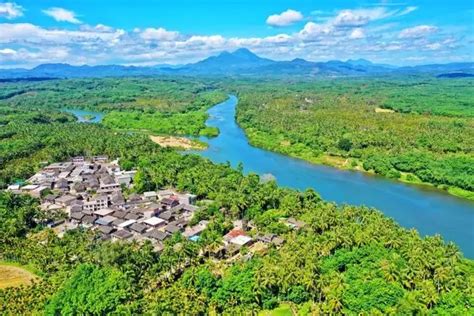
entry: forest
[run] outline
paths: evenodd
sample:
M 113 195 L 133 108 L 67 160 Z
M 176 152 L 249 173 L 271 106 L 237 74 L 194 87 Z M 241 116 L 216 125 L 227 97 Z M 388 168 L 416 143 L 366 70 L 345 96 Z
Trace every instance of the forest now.
M 0 84 L 2 88 L 0 92 L 0 108 L 23 110 L 27 109 L 45 111 L 71 109 L 86 109 L 106 113 L 104 123 L 108 126 L 118 129 L 142 131 L 162 135 L 192 135 L 217 136 L 218 130 L 204 126 L 207 116 L 205 109 L 226 99 L 226 94 L 218 90 L 215 81 L 201 81 L 189 79 L 119 78 L 106 78 L 104 79 L 87 79 L 53 80 L 34 82 L 26 81 Z
M 432 184 L 459 196 L 474 199 L 474 121 L 472 117 L 474 106 L 474 80 L 469 78 L 444 80 L 421 77 L 417 79 L 352 79 L 326 80 L 289 84 L 278 82 L 236 84 L 235 88 L 239 95 L 239 105 L 237 109 L 237 121 L 244 129 L 253 145 L 317 163 L 323 163 L 347 169 L 363 170 L 407 182 Z
M 138 169 L 132 193 L 167 188 L 190 192 L 210 202 L 196 214 L 194 221 L 209 220 L 209 225 L 196 243 L 177 234 L 166 240 L 164 251 L 158 254 L 150 243 L 102 241 L 92 230 L 73 229 L 60 238 L 53 230 L 42 225 L 40 219 L 46 217 L 35 198 L 0 191 L 0 262 L 15 263 L 36 272 L 39 278 L 32 285 L 0 289 L 0 315 L 38 314 L 202 315 L 213 314 L 238 315 L 271 312 L 286 305 L 297 315 L 332 314 L 421 314 L 466 315 L 474 313 L 474 261 L 465 258 L 455 244 L 444 242 L 440 236 L 421 237 L 416 230 L 407 230 L 375 209 L 326 202 L 313 190 L 297 191 L 280 187 L 273 181 L 264 181 L 256 174 L 243 175 L 241 166 L 235 169 L 228 164 L 217 164 L 196 155 L 185 155 L 152 143 L 145 134 L 118 130 L 107 124 L 76 123 L 71 114 L 55 111 L 63 106 L 48 106 L 48 97 L 32 98 L 30 103 L 11 99 L 29 97 L 18 95 L 1 100 L 2 120 L 0 124 L 0 187 L 24 180 L 46 163 L 65 160 L 76 155 L 89 156 L 103 154 L 119 159 L 122 169 Z M 241 82 L 226 81 L 215 87 L 239 92 L 238 118 L 253 141 L 258 132 L 262 141 L 269 141 L 277 130 L 282 133 L 279 143 L 298 133 L 296 128 L 306 128 L 295 147 L 312 152 L 350 155 L 360 148 L 359 162 L 371 151 L 390 161 L 407 170 L 418 162 L 420 170 L 432 163 L 455 181 L 461 181 L 462 175 L 472 184 L 472 139 L 472 122 L 467 117 L 408 113 L 377 113 L 361 99 L 337 96 L 329 100 L 309 83 L 294 85 L 270 83 L 246 85 Z M 206 254 L 220 246 L 222 235 L 228 232 L 237 218 L 255 223 L 250 236 L 267 233 L 277 234 L 285 244 L 253 253 L 243 247 L 241 261 L 218 260 Z M 161 110 L 159 115 L 191 113 L 205 109 L 206 103 L 191 111 L 186 110 L 188 91 L 176 85 L 168 95 L 183 101 L 179 111 Z M 134 100 L 123 109 L 115 103 L 101 105 L 104 111 L 127 113 L 141 111 Z M 57 81 L 34 83 L 34 87 L 66 89 L 74 81 L 64 80 L 64 87 Z M 302 229 L 294 230 L 283 224 L 280 219 L 293 217 L 307 224 Z M 367 137 L 352 130 L 358 124 L 353 115 L 367 118 Z M 409 117 L 403 131 L 396 132 L 397 117 L 403 115 Z M 416 141 L 406 135 L 418 129 L 425 134 L 425 141 Z M 313 127 L 304 117 L 326 117 Z M 78 107 L 88 108 L 86 96 L 75 101 Z M 94 85 L 112 84 L 117 78 L 94 81 Z M 48 92 L 56 98 L 66 98 L 67 93 Z M 334 128 L 343 126 L 344 142 Z M 313 138 L 315 127 L 325 137 Z M 381 115 L 386 117 L 382 123 L 375 119 Z M 336 100 L 339 111 L 331 108 Z M 459 142 L 454 148 L 451 136 Z M 258 97 L 250 93 L 253 85 Z M 295 144 L 283 143 L 288 149 Z M 10 93 L 18 89 L 8 86 Z M 436 136 L 440 142 L 434 147 Z M 279 110 L 274 112 L 267 104 Z

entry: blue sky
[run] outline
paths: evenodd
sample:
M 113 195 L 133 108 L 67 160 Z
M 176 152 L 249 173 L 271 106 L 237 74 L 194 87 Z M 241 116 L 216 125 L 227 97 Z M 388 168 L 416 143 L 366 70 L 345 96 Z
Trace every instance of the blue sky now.
M 74 0 L 28 0 L 8 1 L 0 0 L 0 67 L 33 67 L 41 63 L 56 62 L 66 62 L 74 64 L 117 64 L 150 65 L 167 63 L 178 64 L 196 61 L 224 50 L 231 51 L 244 46 L 260 55 L 280 60 L 300 58 L 316 61 L 336 59 L 365 58 L 373 61 L 400 65 L 462 61 L 472 61 L 474 52 L 474 6 L 471 1 L 426 1 L 380 0 L 368 1 L 244 0 L 238 1 L 166 0 Z

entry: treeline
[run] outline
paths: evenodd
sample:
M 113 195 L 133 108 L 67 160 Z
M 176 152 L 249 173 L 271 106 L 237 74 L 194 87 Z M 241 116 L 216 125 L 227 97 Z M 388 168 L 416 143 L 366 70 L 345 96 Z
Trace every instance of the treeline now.
M 361 169 L 408 182 L 425 182 L 447 188 L 456 187 L 472 192 L 474 188 L 474 173 L 472 167 L 474 163 L 474 123 L 471 112 L 474 107 L 470 93 L 472 86 L 472 79 L 461 79 L 453 81 L 436 81 L 422 78 L 417 81 L 413 79 L 385 81 L 374 79 L 370 81 L 357 79 L 308 82 L 297 82 L 290 84 L 271 82 L 248 85 L 240 83 L 233 86 L 239 93 L 239 104 L 237 108 L 237 120 L 245 130 L 252 144 L 265 148 L 318 163 L 326 163 L 345 168 Z M 456 117 L 441 116 L 441 110 L 447 103 L 450 108 L 456 108 Z M 405 114 L 385 110 L 387 102 L 399 104 Z M 410 108 L 421 108 L 426 109 L 415 114 Z M 444 104 L 446 96 L 454 96 L 449 102 Z M 409 97 L 418 93 L 417 98 Z M 412 107 L 404 107 L 409 102 Z
M 123 169 L 138 168 L 134 190 L 139 192 L 166 187 L 174 187 L 213 201 L 196 215 L 195 221 L 205 219 L 211 222 L 197 243 L 185 240 L 178 234 L 167 240 L 164 251 L 158 256 L 149 242 L 144 244 L 100 241 L 91 231 L 73 230 L 59 238 L 53 231 L 39 227 L 30 219 L 44 216 L 31 198 L 0 193 L 0 260 L 16 262 L 34 267 L 42 279 L 30 286 L 0 290 L 0 314 L 112 314 L 174 314 L 201 315 L 215 312 L 221 314 L 247 314 L 274 308 L 285 301 L 303 314 L 349 314 L 370 313 L 393 314 L 469 314 L 473 312 L 472 302 L 474 267 L 473 261 L 464 258 L 455 245 L 445 243 L 438 237 L 421 238 L 416 231 L 404 229 L 375 210 L 362 207 L 338 206 L 325 202 L 312 190 L 301 192 L 280 188 L 273 182 L 262 182 L 257 175 L 242 175 L 240 167 L 236 170 L 225 164 L 216 165 L 198 156 L 181 154 L 163 149 L 149 141 L 145 136 L 116 132 L 101 126 L 84 124 L 30 124 L 14 129 L 15 135 L 2 141 L 14 140 L 18 142 L 39 135 L 35 142 L 43 139 L 38 149 L 24 150 L 15 156 L 16 147 L 12 147 L 13 157 L 5 165 L 11 173 L 20 167 L 33 172 L 41 161 L 59 161 L 74 155 L 106 154 L 119 158 Z M 276 233 L 287 242 L 279 249 L 273 247 L 240 261 L 228 262 L 201 255 L 219 247 L 221 238 L 232 226 L 232 220 L 243 219 L 254 222 L 256 228 L 249 234 Z M 280 220 L 291 215 L 308 224 L 299 231 L 291 230 Z M 248 249 L 244 248 L 242 254 L 249 254 Z

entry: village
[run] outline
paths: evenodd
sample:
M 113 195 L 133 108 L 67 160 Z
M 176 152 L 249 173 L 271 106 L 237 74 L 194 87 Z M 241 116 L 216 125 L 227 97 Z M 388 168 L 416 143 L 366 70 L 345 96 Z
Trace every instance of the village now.
M 12 184 L 6 189 L 16 194 L 27 194 L 40 200 L 40 207 L 48 216 L 48 226 L 52 228 L 60 235 L 71 229 L 80 228 L 90 229 L 98 233 L 101 239 L 114 241 L 121 240 L 134 240 L 140 242 L 148 240 L 153 244 L 155 251 L 159 252 L 163 250 L 165 240 L 174 234 L 178 233 L 195 243 L 208 225 L 208 221 L 202 220 L 191 227 L 190 223 L 196 211 L 205 206 L 197 206 L 197 197 L 192 194 L 178 192 L 172 189 L 127 194 L 133 186 L 133 180 L 137 170 L 121 170 L 118 160 L 111 160 L 106 156 L 96 156 L 89 159 L 81 156 L 73 158 L 69 161 L 49 164 L 30 178 L 23 184 Z M 249 236 L 248 230 L 254 228 L 251 223 L 245 223 L 241 220 L 233 221 L 233 229 L 222 237 L 222 245 L 212 253 L 217 257 L 229 257 L 237 255 L 242 247 L 264 248 L 270 244 L 278 247 L 285 243 L 283 239 L 273 234 Z M 285 220 L 288 226 L 295 229 L 301 229 L 305 224 L 292 218 Z

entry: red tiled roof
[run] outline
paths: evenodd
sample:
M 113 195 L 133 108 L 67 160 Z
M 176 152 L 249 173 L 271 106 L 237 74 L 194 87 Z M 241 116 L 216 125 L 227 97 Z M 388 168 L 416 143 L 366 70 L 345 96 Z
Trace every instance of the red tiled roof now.
M 230 238 L 234 238 L 241 235 L 246 235 L 244 231 L 242 229 L 238 228 L 235 228 L 233 229 L 225 235 L 225 237 Z

